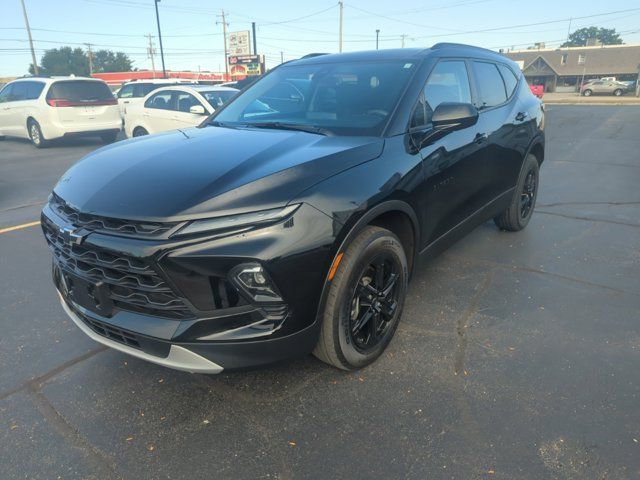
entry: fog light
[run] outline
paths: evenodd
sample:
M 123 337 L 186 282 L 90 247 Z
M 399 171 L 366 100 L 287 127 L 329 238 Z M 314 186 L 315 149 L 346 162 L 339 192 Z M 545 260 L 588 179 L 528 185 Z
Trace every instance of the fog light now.
M 230 276 L 241 289 L 253 298 L 254 302 L 281 302 L 282 300 L 275 286 L 270 279 L 268 275 L 259 264 L 244 264 L 236 267 L 230 272 Z

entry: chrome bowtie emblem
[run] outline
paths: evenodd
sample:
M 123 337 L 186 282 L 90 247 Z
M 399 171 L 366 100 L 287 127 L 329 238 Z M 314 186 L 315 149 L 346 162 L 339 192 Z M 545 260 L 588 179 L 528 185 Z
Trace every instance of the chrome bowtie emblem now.
M 86 232 L 76 229 L 65 227 L 59 228 L 59 232 L 65 243 L 71 245 L 80 245 L 86 236 Z

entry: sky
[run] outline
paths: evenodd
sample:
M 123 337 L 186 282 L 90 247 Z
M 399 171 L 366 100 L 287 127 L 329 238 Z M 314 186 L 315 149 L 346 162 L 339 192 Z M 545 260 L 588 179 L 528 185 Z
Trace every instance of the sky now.
M 375 49 L 375 30 L 379 29 L 379 47 L 385 48 L 414 47 L 426 47 L 441 41 L 467 43 L 493 49 L 525 48 L 536 42 L 545 42 L 548 47 L 557 47 L 566 39 L 568 31 L 591 25 L 617 29 L 626 43 L 640 44 L 640 0 L 625 2 L 604 2 L 592 0 L 343 0 L 343 51 Z M 221 10 L 225 12 L 229 32 L 251 29 L 251 21 L 256 21 L 258 54 L 265 54 L 267 68 L 295 58 L 311 52 L 338 52 L 339 5 L 335 0 L 300 1 L 294 0 L 160 0 L 159 9 L 167 70 L 224 71 L 224 61 Z M 151 33 L 157 51 L 156 68 L 160 65 L 156 20 L 153 0 L 25 0 L 38 60 L 46 49 L 67 46 L 86 48 L 84 43 L 91 43 L 94 50 L 107 49 L 126 52 L 138 69 L 151 69 L 151 61 L 146 51 Z M 20 0 L 0 0 L 0 77 L 26 75 L 31 58 Z

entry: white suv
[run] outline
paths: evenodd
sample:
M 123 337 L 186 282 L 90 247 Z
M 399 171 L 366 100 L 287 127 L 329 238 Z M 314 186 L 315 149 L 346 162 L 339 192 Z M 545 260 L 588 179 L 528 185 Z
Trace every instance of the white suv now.
M 193 83 L 193 80 L 170 78 L 171 79 L 160 79 L 136 80 L 126 83 L 118 90 L 117 97 L 121 115 L 124 117 L 127 107 L 132 107 L 141 103 L 144 98 L 151 92 L 161 87 L 182 84 Z
M 45 147 L 51 139 L 69 136 L 99 136 L 106 143 L 114 142 L 121 128 L 121 119 L 116 101 L 105 82 L 101 80 L 78 77 L 27 77 L 10 82 L 0 90 L 0 139 L 9 136 L 29 138 L 37 148 Z

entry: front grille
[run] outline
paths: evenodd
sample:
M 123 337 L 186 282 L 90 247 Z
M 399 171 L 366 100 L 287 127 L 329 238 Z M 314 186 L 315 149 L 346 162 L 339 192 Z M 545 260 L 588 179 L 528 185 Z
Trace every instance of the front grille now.
M 106 233 L 132 235 L 144 237 L 154 237 L 163 235 L 175 228 L 178 223 L 140 222 L 118 219 L 93 215 L 80 212 L 69 205 L 61 198 L 53 192 L 49 204 L 53 211 L 54 211 L 69 224 L 77 228 Z
M 126 256 L 120 253 L 97 248 L 86 243 L 80 245 L 66 243 L 60 231 L 47 217 L 43 216 L 42 227 L 48 244 L 59 267 L 93 284 L 102 282 L 108 285 L 109 296 L 115 307 L 124 310 L 150 315 L 180 319 L 193 317 L 192 313 L 182 300 L 175 294 L 171 288 L 157 273 L 152 266 L 139 259 Z

